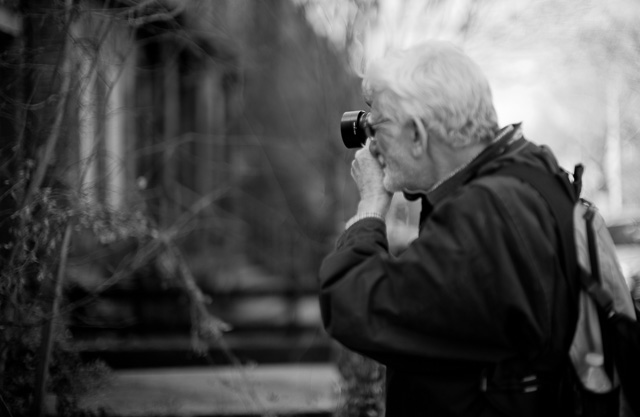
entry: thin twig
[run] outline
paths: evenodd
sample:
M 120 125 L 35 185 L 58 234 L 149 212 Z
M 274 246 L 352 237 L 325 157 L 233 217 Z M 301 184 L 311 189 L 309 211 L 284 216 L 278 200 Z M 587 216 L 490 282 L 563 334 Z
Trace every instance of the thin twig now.
M 187 212 L 177 219 L 172 226 L 162 231 L 133 254 L 125 258 L 118 266 L 111 276 L 96 289 L 91 295 L 73 303 L 68 304 L 59 314 L 65 314 L 90 303 L 101 293 L 115 285 L 123 279 L 129 276 L 138 269 L 147 264 L 166 247 L 167 242 L 175 241 L 182 233 L 187 224 L 201 211 L 208 207 L 212 202 L 221 197 L 226 193 L 227 189 L 221 189 L 203 196 L 192 205 Z
M 186 8 L 188 1 L 184 0 L 179 2 L 177 6 L 172 9 L 165 12 L 159 12 L 148 15 L 135 18 L 131 15 L 133 15 L 132 11 L 127 11 L 126 13 L 128 16 L 128 22 L 131 26 L 136 27 L 140 27 L 146 24 L 173 20 L 177 16 L 184 12 Z
M 66 106 L 70 93 L 69 89 L 71 81 L 71 78 L 67 71 L 69 71 L 69 63 L 67 59 L 62 67 L 61 75 L 62 79 L 62 83 L 60 89 L 61 96 L 56 107 L 56 116 L 45 145 L 45 150 L 42 156 L 38 162 L 38 166 L 23 200 L 22 207 L 28 206 L 35 193 L 41 186 L 47 168 L 53 156 L 56 145 L 60 136 L 62 122 L 66 113 Z
M 66 266 L 70 241 L 71 231 L 71 226 L 69 223 L 65 229 L 62 245 L 59 264 L 55 282 L 54 295 L 51 311 L 51 319 L 46 322 L 42 330 L 42 334 L 39 358 L 36 371 L 35 391 L 35 395 L 33 407 L 35 416 L 41 417 L 44 413 L 44 403 L 45 393 L 51 359 L 54 340 L 55 325 L 56 325 L 59 307 L 62 298 L 64 277 L 66 272 Z
M 3 398 L 1 394 L 0 397 L 0 416 L 5 417 L 13 417 L 12 413 L 11 413 L 9 408 Z

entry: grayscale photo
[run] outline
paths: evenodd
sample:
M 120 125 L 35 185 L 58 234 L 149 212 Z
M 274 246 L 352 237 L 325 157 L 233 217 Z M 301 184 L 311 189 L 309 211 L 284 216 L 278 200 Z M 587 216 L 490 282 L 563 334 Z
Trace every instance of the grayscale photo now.
M 637 0 L 0 0 L 0 417 L 640 417 L 640 5 Z

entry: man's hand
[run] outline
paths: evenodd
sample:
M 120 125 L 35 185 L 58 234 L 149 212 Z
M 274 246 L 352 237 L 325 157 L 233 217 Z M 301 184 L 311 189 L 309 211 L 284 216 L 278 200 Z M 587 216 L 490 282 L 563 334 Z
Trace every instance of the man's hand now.
M 358 205 L 358 214 L 369 212 L 375 212 L 380 214 L 385 217 L 390 205 L 392 194 L 385 190 L 383 183 L 383 171 L 380 164 L 370 151 L 369 146 L 372 139 L 368 139 L 364 147 L 357 151 L 351 166 L 351 174 L 357 186 L 360 196 L 360 201 Z

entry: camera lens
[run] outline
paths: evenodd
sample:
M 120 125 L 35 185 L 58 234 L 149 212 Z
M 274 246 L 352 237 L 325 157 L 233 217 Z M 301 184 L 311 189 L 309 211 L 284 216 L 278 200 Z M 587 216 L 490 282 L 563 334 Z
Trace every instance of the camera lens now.
M 360 110 L 346 112 L 344 113 L 341 120 L 341 134 L 344 145 L 348 148 L 358 148 L 364 145 L 368 137 L 366 128 L 368 112 Z

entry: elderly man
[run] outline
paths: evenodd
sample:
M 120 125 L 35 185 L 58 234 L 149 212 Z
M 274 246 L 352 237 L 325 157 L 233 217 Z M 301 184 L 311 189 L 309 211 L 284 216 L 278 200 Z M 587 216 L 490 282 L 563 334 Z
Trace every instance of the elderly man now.
M 441 416 L 551 416 L 565 409 L 569 395 L 565 389 L 566 361 L 576 319 L 570 291 L 562 271 L 561 247 L 550 208 L 530 185 L 514 177 L 495 172 L 511 164 L 527 164 L 551 173 L 560 169 L 551 152 L 524 139 L 519 124 L 499 128 L 489 85 L 478 66 L 450 43 L 432 42 L 392 53 L 370 65 L 363 79 L 364 96 L 371 108 L 369 119 L 371 139 L 355 154 L 351 171 L 361 196 L 356 213 L 320 268 L 320 302 L 323 322 L 329 334 L 345 346 L 387 365 L 386 417 Z M 385 218 L 395 191 L 423 201 L 418 236 L 401 255 L 389 254 Z

